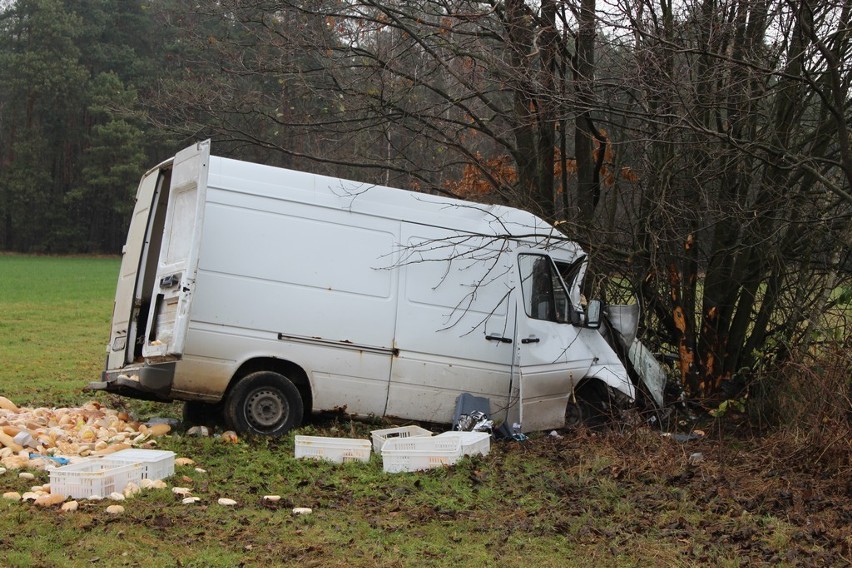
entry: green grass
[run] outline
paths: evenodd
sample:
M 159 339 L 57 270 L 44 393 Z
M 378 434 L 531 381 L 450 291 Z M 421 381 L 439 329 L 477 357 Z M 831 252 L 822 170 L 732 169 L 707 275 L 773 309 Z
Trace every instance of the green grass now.
M 56 405 L 81 402 L 86 396 L 79 390 L 90 381 L 98 379 L 105 360 L 105 347 L 108 340 L 115 285 L 120 263 L 119 258 L 67 258 L 0 255 L 0 353 L 2 388 L 3 395 L 19 404 L 40 405 Z
M 841 564 L 848 549 L 848 502 L 841 480 L 789 470 L 777 471 L 786 464 L 764 451 L 749 452 L 747 444 L 728 449 L 706 439 L 685 447 L 644 428 L 619 435 L 567 434 L 561 439 L 539 434 L 526 443 L 494 442 L 489 456 L 463 461 L 455 467 L 410 474 L 384 474 L 379 455 L 368 462 L 342 465 L 293 459 L 295 433 L 367 438 L 377 424 L 337 416 L 318 420 L 280 440 L 249 439 L 232 446 L 218 439 L 172 435 L 160 439 L 161 447 L 194 459 L 206 473 L 189 466 L 179 467 L 170 485 L 189 487 L 202 503 L 186 506 L 168 490 L 149 491 L 123 503 L 127 512 L 116 518 L 104 512 L 109 503 L 81 501 L 78 512 L 68 513 L 0 500 L 0 567 L 161 566 L 165 567 L 300 566 L 648 566 Z M 0 393 L 23 406 L 60 406 L 93 398 L 79 389 L 97 376 L 102 368 L 119 260 L 0 256 Z M 176 414 L 178 407 L 97 396 L 105 404 L 125 404 L 137 418 Z M 23 480 L 10 472 L 0 476 L 0 492 L 25 490 L 49 480 L 47 472 L 38 472 L 36 482 Z M 778 493 L 796 491 L 796 508 L 776 505 Z M 701 450 L 707 458 L 698 469 L 686 465 L 687 455 Z M 262 503 L 262 495 L 281 494 L 281 507 L 270 509 Z M 291 515 L 294 505 L 314 508 L 310 516 Z M 219 496 L 238 500 L 237 508 L 218 506 Z

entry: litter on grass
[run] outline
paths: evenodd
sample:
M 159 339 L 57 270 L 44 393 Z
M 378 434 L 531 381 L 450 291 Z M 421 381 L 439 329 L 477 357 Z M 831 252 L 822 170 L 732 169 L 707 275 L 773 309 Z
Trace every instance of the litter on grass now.
M 169 433 L 171 426 L 167 423 L 162 423 L 147 425 L 132 419 L 128 413 L 107 408 L 97 402 L 90 402 L 76 408 L 33 408 L 19 407 L 4 397 L 0 397 L 0 463 L 6 469 L 49 469 L 63 464 L 64 459 L 73 460 L 80 457 L 103 456 L 135 446 L 150 447 L 156 443 L 152 439 Z
M 490 403 L 488 399 L 484 397 L 478 397 L 468 393 L 463 393 L 456 398 L 456 407 L 453 419 L 453 430 L 460 431 L 466 431 L 493 432 L 493 422 L 488 417 L 490 414 Z

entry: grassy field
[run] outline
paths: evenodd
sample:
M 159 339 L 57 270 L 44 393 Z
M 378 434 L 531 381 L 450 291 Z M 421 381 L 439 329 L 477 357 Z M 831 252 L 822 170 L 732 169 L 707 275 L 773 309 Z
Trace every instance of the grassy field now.
M 775 438 L 718 440 L 716 435 L 682 444 L 645 427 L 599 435 L 583 432 L 533 436 L 528 442 L 493 442 L 491 454 L 449 468 L 410 474 L 384 474 L 379 455 L 368 463 L 342 465 L 294 460 L 292 436 L 277 440 L 256 439 L 228 445 L 217 438 L 198 438 L 176 435 L 161 438 L 161 447 L 194 459 L 197 465 L 180 467 L 169 484 L 191 488 L 202 502 L 186 506 L 168 490 L 149 491 L 123 503 L 127 512 L 117 517 L 106 514 L 107 502 L 83 502 L 75 513 L 38 509 L 30 504 L 0 501 L 0 566 L 344 566 L 751 566 L 848 565 L 852 557 L 852 484 L 847 458 L 828 468 L 818 449 L 787 446 Z M 102 369 L 118 259 L 64 259 L 0 255 L 0 394 L 26 406 L 78 404 L 92 398 L 79 390 Z M 297 433 L 367 438 L 371 429 L 388 425 L 334 416 L 315 420 Z M 103 404 L 124 404 L 138 419 L 177 414 L 178 407 L 100 397 Z M 0 476 L 0 492 L 24 491 L 49 479 L 40 471 L 32 482 L 8 472 Z M 282 495 L 278 506 L 264 505 L 263 495 Z M 312 515 L 294 516 L 290 509 L 296 507 L 313 507 Z M 220 496 L 237 500 L 235 508 L 217 505 Z
M 115 284 L 119 267 L 118 258 L 66 258 L 1 255 L 0 260 L 0 363 L 2 367 L 2 390 L 4 395 L 23 404 L 55 406 L 82 400 L 80 388 L 89 381 L 96 380 L 103 369 Z

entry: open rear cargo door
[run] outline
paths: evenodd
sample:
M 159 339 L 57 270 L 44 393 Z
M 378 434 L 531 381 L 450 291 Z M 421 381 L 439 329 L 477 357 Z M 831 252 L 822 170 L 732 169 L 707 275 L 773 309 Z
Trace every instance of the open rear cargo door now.
M 190 307 L 195 286 L 207 183 L 210 148 L 209 140 L 177 153 L 174 160 L 163 237 L 142 353 L 146 360 L 163 361 L 179 359 L 183 352 L 189 320 Z
M 127 241 L 122 250 L 122 259 L 116 291 L 110 343 L 108 347 L 108 356 L 107 369 L 117 369 L 133 361 L 134 330 L 132 328 L 134 301 L 137 296 L 138 278 L 141 262 L 149 236 L 153 204 L 161 174 L 161 165 L 147 173 L 141 181 L 137 191 L 136 202 L 128 233 Z

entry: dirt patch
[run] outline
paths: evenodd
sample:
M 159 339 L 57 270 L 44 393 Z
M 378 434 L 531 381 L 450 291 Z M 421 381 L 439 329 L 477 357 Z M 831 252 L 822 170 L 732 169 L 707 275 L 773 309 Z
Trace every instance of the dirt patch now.
M 751 439 L 715 440 L 706 438 L 681 444 L 648 428 L 625 434 L 586 434 L 539 440 L 524 450 L 552 458 L 555 464 L 563 464 L 567 473 L 574 473 L 563 486 L 553 490 L 572 496 L 576 508 L 590 508 L 595 515 L 615 515 L 612 502 L 600 499 L 602 480 L 611 480 L 621 502 L 614 508 L 627 512 L 612 535 L 591 526 L 580 539 L 613 538 L 625 534 L 640 535 L 652 530 L 663 538 L 683 541 L 685 552 L 699 562 L 709 562 L 708 549 L 735 551 L 738 556 L 769 563 L 786 562 L 808 565 L 843 565 L 852 560 L 852 470 L 849 463 L 849 440 L 829 451 L 839 454 L 828 460 L 818 461 L 819 448 L 797 447 L 782 435 Z

